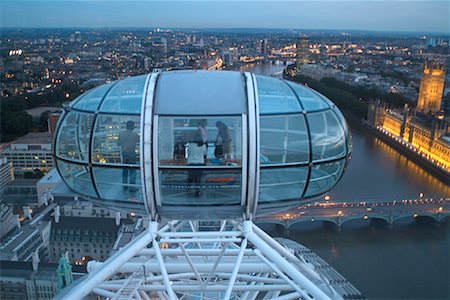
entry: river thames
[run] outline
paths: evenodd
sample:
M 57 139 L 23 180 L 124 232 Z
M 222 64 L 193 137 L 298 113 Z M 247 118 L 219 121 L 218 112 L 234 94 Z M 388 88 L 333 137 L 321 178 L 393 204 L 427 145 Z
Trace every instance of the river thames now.
M 383 221 L 352 221 L 343 224 L 342 229 L 339 233 L 334 225 L 320 222 L 309 223 L 301 223 L 292 227 L 288 237 L 301 243 L 318 254 L 352 283 L 369 299 L 450 299 L 450 224 L 448 219 L 439 224 L 429 219 L 424 218 L 412 219 L 400 219 L 391 228 Z M 357 122 L 349 122 L 353 138 L 353 152 L 351 161 L 342 179 L 333 190 L 328 193 L 333 202 L 387 201 L 407 199 L 418 199 L 421 192 L 424 198 L 450 197 L 450 186 L 441 181 L 385 143 Z M 285 68 L 281 61 L 274 64 L 266 63 L 249 65 L 241 67 L 241 71 L 247 71 L 263 75 L 270 75 Z M 273 236 L 283 236 L 283 228 L 274 224 L 261 226 Z

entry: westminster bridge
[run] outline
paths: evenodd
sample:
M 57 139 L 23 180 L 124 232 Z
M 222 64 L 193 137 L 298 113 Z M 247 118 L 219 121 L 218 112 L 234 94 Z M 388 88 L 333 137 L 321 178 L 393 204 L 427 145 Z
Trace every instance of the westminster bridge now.
M 256 223 L 261 224 L 278 224 L 283 226 L 288 231 L 291 226 L 303 222 L 330 222 L 335 224 L 339 231 L 343 223 L 353 220 L 363 220 L 380 219 L 386 221 L 389 225 L 393 225 L 396 221 L 405 218 L 431 218 L 439 222 L 450 215 L 450 198 L 441 198 L 439 199 L 416 199 L 385 202 L 345 202 L 339 203 L 326 201 L 324 202 L 317 202 L 299 206 L 285 211 L 257 218 Z

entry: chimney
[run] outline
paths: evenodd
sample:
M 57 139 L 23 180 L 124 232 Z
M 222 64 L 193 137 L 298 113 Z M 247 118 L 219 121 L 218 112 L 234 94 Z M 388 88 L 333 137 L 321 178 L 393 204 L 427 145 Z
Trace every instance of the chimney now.
M 32 266 L 34 271 L 36 272 L 38 269 L 40 261 L 38 250 L 37 250 L 33 253 L 32 260 Z
M 54 209 L 54 218 L 56 223 L 59 223 L 61 213 L 60 212 L 60 208 L 59 206 L 55 206 Z
M 120 212 L 116 212 L 115 218 L 115 222 L 117 226 L 120 225 L 120 221 L 121 217 Z
M 32 220 L 31 209 L 29 206 L 23 206 L 23 209 L 24 217 L 29 219 Z

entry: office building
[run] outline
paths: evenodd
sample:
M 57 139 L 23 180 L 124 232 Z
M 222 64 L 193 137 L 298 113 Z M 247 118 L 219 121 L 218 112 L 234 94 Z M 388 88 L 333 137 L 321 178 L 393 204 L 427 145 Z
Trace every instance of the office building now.
M 54 166 L 51 151 L 51 134 L 48 132 L 31 132 L 11 143 L 9 147 L 0 152 L 0 157 L 4 157 L 8 159 L 8 161 L 12 162 L 15 174 L 23 174 L 27 172 L 32 172 L 37 169 L 45 173 Z

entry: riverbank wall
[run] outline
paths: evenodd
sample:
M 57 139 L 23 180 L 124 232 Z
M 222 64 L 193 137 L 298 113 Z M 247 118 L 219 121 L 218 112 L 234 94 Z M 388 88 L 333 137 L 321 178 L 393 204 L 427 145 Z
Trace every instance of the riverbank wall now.
M 361 121 L 361 124 L 365 126 L 368 130 L 378 138 L 410 159 L 416 163 L 428 172 L 433 175 L 444 183 L 449 185 L 450 179 L 450 174 L 444 170 L 440 168 L 431 162 L 423 158 L 421 154 L 416 152 L 412 149 L 405 146 L 401 143 L 389 137 L 375 128 L 371 126 L 364 121 Z

